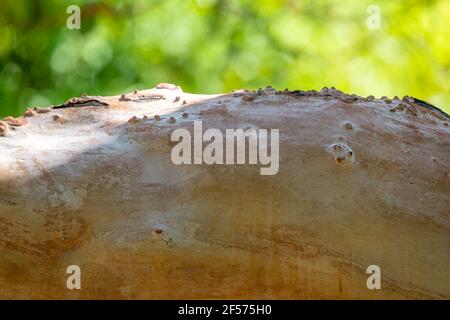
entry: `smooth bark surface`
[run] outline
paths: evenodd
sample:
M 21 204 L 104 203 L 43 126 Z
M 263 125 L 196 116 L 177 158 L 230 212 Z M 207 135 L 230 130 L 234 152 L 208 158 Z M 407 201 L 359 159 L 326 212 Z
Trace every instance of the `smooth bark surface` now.
M 282 298 L 293 299 L 316 298 L 403 298 L 450 298 L 450 209 L 450 139 L 447 115 L 407 97 L 402 100 L 364 98 L 345 94 L 337 90 L 279 92 L 271 88 L 255 92 L 242 91 L 224 95 L 196 95 L 184 93 L 179 87 L 161 83 L 157 88 L 109 97 L 80 97 L 50 109 L 31 109 L 18 119 L 6 118 L 0 124 L 0 298 L 176 298 Z M 280 129 L 280 154 L 279 173 L 269 176 L 260 175 L 260 165 L 175 165 L 171 160 L 171 133 L 178 128 L 193 129 L 193 120 L 202 120 L 203 129 L 254 128 Z M 81 266 L 82 290 L 68 290 L 66 268 L 70 265 Z M 366 285 L 370 264 L 381 267 L 381 290 L 369 290 Z

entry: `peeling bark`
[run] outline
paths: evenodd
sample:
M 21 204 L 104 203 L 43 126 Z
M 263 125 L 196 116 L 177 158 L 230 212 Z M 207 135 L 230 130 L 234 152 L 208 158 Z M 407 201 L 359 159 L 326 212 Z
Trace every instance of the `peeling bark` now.
M 222 95 L 197 95 L 185 93 L 177 86 L 161 83 L 157 88 L 108 97 L 80 97 L 49 109 L 30 109 L 20 118 L 6 118 L 0 121 L 0 291 L 0 298 L 141 298 L 149 299 L 224 298 L 285 298 L 289 299 L 320 298 L 336 299 L 367 298 L 450 299 L 450 225 L 450 140 L 447 113 L 411 97 L 389 99 L 348 95 L 333 88 L 316 91 L 278 91 L 270 87 L 253 92 L 244 90 Z M 257 165 L 174 165 L 170 157 L 172 146 L 170 135 L 177 127 L 192 130 L 193 120 L 201 120 L 204 128 L 274 128 L 280 130 L 280 167 L 277 175 L 261 176 Z M 68 290 L 65 286 L 67 265 L 79 265 L 82 271 L 82 290 Z M 368 265 L 379 265 L 382 273 L 382 290 L 367 290 Z

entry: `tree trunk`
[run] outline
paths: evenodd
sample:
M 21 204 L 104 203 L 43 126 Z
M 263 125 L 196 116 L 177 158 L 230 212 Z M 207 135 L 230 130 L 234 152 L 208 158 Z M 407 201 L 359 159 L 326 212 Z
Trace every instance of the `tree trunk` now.
M 75 98 L 49 109 L 30 109 L 20 118 L 4 118 L 0 126 L 0 298 L 132 298 L 155 299 L 226 298 L 347 299 L 450 298 L 449 264 L 450 260 L 450 143 L 448 115 L 409 97 L 399 100 L 364 98 L 325 88 L 321 91 L 277 91 L 269 87 L 257 92 L 241 91 L 224 95 L 197 95 L 184 93 L 179 87 L 162 83 L 154 89 L 134 92 L 120 96 Z M 177 142 L 170 140 L 174 129 L 183 128 L 193 132 L 194 120 L 202 121 L 203 129 L 279 129 L 279 172 L 271 175 L 261 175 L 262 165 L 174 164 L 170 156 Z M 81 290 L 68 290 L 66 268 L 75 264 L 81 268 Z M 367 268 L 372 265 L 380 266 L 381 289 L 369 289 Z

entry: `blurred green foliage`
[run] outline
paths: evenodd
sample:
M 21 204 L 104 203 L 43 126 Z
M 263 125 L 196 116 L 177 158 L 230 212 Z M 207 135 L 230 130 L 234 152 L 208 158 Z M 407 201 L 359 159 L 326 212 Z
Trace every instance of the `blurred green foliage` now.
M 236 88 L 258 88 L 269 84 L 281 89 L 319 89 L 324 86 L 334 86 L 342 90 L 363 95 L 390 96 L 408 94 L 428 101 L 450 112 L 450 83 L 449 79 L 450 53 L 450 0 L 427 1 L 355 0 L 322 1 L 280 0 L 169 0 L 164 1 L 136 0 L 123 1 L 1 0 L 0 5 L 0 115 L 19 115 L 26 107 L 58 104 L 73 96 L 118 94 L 129 90 L 149 88 L 160 82 L 171 82 L 182 86 L 185 91 L 200 93 L 228 92 Z M 81 7 L 81 30 L 70 30 L 66 27 L 67 7 L 74 4 Z M 372 4 L 381 7 L 381 29 L 371 31 L 365 24 L 370 15 L 366 9 Z

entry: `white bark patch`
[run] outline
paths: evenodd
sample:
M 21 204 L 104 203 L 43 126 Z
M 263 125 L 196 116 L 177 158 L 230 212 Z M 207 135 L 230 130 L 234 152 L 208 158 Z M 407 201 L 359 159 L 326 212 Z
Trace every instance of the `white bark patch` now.
M 62 208 L 69 211 L 74 211 L 78 210 L 82 208 L 84 204 L 84 199 L 87 195 L 87 191 L 83 189 L 75 189 L 71 190 L 71 189 L 63 185 L 58 185 L 57 188 L 57 192 L 56 192 L 49 196 L 49 201 L 50 207 L 55 208 Z

